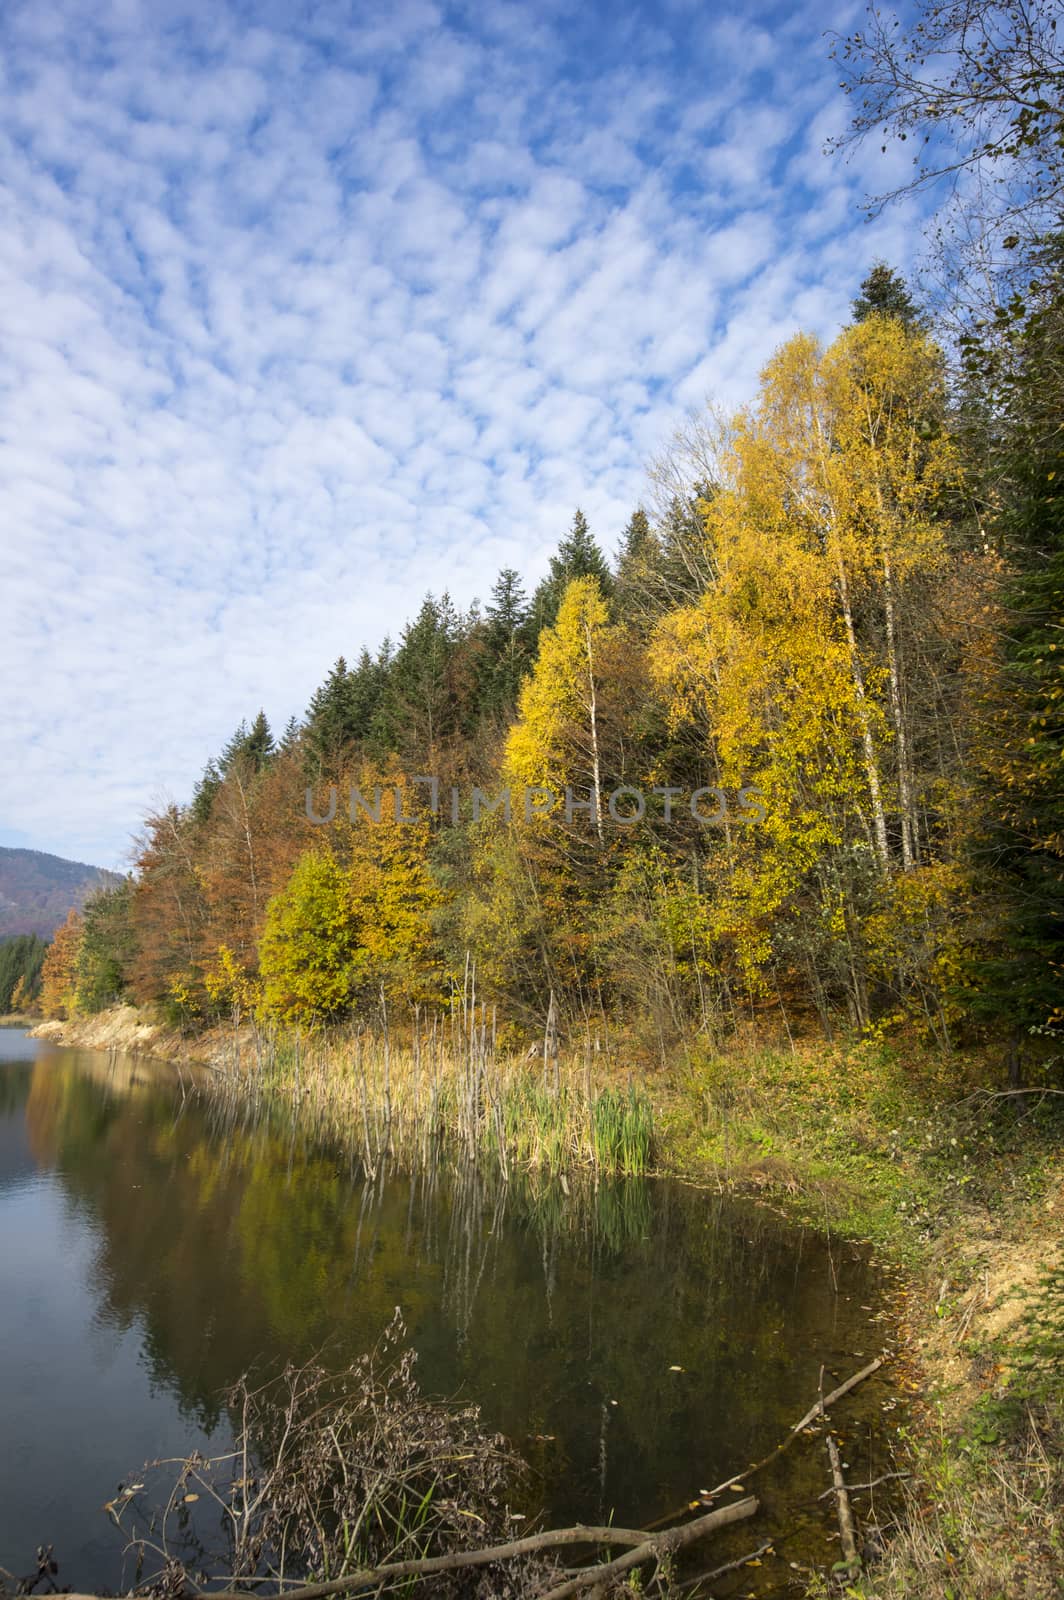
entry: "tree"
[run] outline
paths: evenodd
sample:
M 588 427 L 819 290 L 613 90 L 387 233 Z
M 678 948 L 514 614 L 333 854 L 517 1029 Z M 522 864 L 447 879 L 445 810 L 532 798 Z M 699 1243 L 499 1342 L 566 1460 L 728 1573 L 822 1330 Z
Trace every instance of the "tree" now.
M 998 459 L 991 465 L 1002 503 L 996 528 L 1007 563 L 997 598 L 997 631 L 983 652 L 975 753 L 981 805 L 972 838 L 974 879 L 984 926 L 983 956 L 972 963 L 969 999 L 976 1016 L 1009 1023 L 1013 1031 L 1012 1071 L 1018 1081 L 1022 1036 L 1038 1030 L 1064 1031 L 1064 734 L 1061 633 L 1064 616 L 1064 442 L 1059 421 L 1064 407 L 1064 277 L 1052 280 L 1004 344 L 1007 361 L 996 360 L 986 369 L 1001 425 Z
M 852 302 L 854 322 L 863 322 L 875 314 L 898 318 L 909 330 L 919 331 L 925 324 L 925 319 L 913 300 L 903 277 L 882 261 L 875 263 L 862 283 L 860 293 Z
M 458 649 L 465 628 L 446 592 L 439 600 L 427 594 L 416 619 L 405 627 L 391 661 L 374 718 L 373 737 L 377 751 L 395 751 L 414 764 L 416 770 L 433 771 L 442 747 L 456 735 L 463 716 L 455 669 Z
M 330 1021 L 347 1013 L 359 989 L 365 963 L 361 940 L 361 924 L 352 904 L 349 874 L 329 851 L 311 849 L 300 858 L 286 886 L 268 903 L 259 952 L 264 1010 L 285 1021 L 311 1024 Z
M 600 842 L 604 828 L 604 688 L 611 637 L 607 605 L 597 578 L 585 575 L 568 583 L 554 626 L 545 629 L 540 638 L 535 668 L 521 691 L 518 720 L 508 737 L 503 774 L 521 789 L 544 788 L 560 794 L 568 787 L 586 789 L 590 796 L 590 823 Z
M 869 5 L 866 29 L 836 40 L 831 54 L 844 68 L 842 87 L 854 102 L 851 129 L 831 146 L 838 150 L 871 136 L 913 143 L 913 174 L 908 182 L 873 203 L 877 208 L 899 195 L 969 172 L 969 181 L 953 184 L 953 240 L 962 266 L 982 262 L 1009 279 L 1026 270 L 1046 230 L 1056 225 L 1064 196 L 1064 36 L 1057 32 L 1057 0 L 925 0 L 914 23 L 903 29 L 895 16 Z
M 83 910 L 83 933 L 78 957 L 76 987 L 78 1008 L 92 1014 L 122 999 L 127 990 L 132 962 L 134 933 L 132 919 L 133 884 L 127 879 L 113 888 L 101 890 L 87 900 Z
M 330 848 L 312 847 L 301 856 L 289 878 L 268 904 L 259 952 L 264 1010 L 283 1020 L 312 1024 L 330 1022 L 359 1009 L 375 1008 L 382 989 L 389 1000 L 401 1005 L 417 999 L 440 998 L 441 986 L 433 920 L 443 900 L 428 864 L 430 833 L 426 818 L 415 816 L 415 796 L 400 774 L 390 773 L 396 800 L 390 808 L 382 795 L 379 819 L 338 824 Z M 358 781 L 361 792 L 370 797 L 380 776 L 364 768 Z
M 767 815 L 761 827 L 725 833 L 708 869 L 715 899 L 714 935 L 731 947 L 749 984 L 779 950 L 789 918 L 804 918 L 807 945 L 830 936 L 844 954 L 847 989 L 859 1022 L 871 1015 L 859 924 L 879 895 L 889 896 L 893 872 L 914 870 L 930 839 L 919 774 L 913 772 L 909 670 L 917 624 L 900 602 L 915 577 L 939 571 L 946 556 L 940 502 L 956 471 L 955 450 L 942 425 L 942 363 L 934 345 L 897 319 L 876 315 L 844 332 L 827 352 L 802 334 L 779 351 L 764 371 L 758 404 L 733 422 L 720 488 L 702 507 L 714 581 L 696 602 L 664 616 L 652 643 L 652 665 L 675 723 L 699 713 L 713 782 L 728 791 L 751 785 L 763 794 Z
M 64 1019 L 74 1015 L 77 1009 L 77 984 L 78 962 L 83 930 L 82 919 L 73 907 L 62 926 L 57 929 L 43 962 L 41 977 L 41 1009 L 46 1017 Z
M 612 578 L 604 555 L 592 536 L 584 513 L 578 507 L 569 533 L 561 540 L 555 553 L 551 558 L 548 573 L 532 596 L 533 630 L 537 636 L 542 629 L 553 625 L 568 585 L 573 579 L 590 577 L 596 580 L 603 594 L 608 596 L 612 588 Z
M 492 589 L 481 631 L 481 650 L 476 663 L 478 710 L 496 719 L 508 718 L 513 712 L 522 680 L 530 667 L 532 652 L 529 604 L 519 576 L 513 568 L 501 571 Z
M 662 558 L 662 547 L 645 510 L 640 506 L 632 515 L 623 533 L 617 554 L 614 588 L 614 609 L 617 616 L 627 621 L 644 622 L 652 612 L 652 597 Z
M 0 941 L 0 1015 L 29 1009 L 39 993 L 42 965 L 49 945 L 39 935 L 16 935 Z

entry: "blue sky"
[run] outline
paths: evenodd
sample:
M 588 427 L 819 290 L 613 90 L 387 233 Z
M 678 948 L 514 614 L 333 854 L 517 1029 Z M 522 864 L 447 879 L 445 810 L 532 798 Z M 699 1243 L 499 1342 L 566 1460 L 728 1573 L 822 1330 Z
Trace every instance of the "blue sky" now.
M 800 326 L 830 337 L 875 257 L 907 269 L 920 241 L 916 201 L 867 224 L 859 202 L 904 177 L 900 154 L 869 147 L 848 165 L 821 152 L 848 115 L 823 30 L 857 23 L 860 7 L 513 4 L 184 4 L 179 0 L 7 1 L 0 17 L 0 474 L 4 504 L 2 671 L 6 749 L 0 840 L 119 866 L 146 806 L 187 794 L 208 756 L 261 704 L 277 727 L 304 707 L 333 660 L 395 633 L 430 588 L 466 605 L 508 564 L 534 582 L 578 503 L 607 550 L 646 491 L 646 466 L 692 410 L 743 401 L 769 353 Z

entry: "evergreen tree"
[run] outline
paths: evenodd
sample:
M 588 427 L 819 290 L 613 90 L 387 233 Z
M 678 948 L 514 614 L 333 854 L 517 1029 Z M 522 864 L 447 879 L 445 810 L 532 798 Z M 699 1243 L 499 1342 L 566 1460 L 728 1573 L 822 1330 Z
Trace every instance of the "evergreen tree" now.
M 35 935 L 15 935 L 0 942 L 0 1015 L 25 1007 L 35 999 L 40 989 L 42 966 L 48 946 L 46 941 Z M 19 1004 L 14 1001 L 17 991 Z
M 324 683 L 317 689 L 311 699 L 306 716 L 305 746 L 308 772 L 315 777 L 335 773 L 358 736 L 351 704 L 351 677 L 344 656 L 339 656 Z
M 244 719 L 224 748 L 216 766 L 218 776 L 222 779 L 239 767 L 257 774 L 265 767 L 275 752 L 274 739 L 264 712 L 260 710 L 249 729 Z
M 374 719 L 373 734 L 378 747 L 397 752 L 423 766 L 430 764 L 441 744 L 453 736 L 459 726 L 460 708 L 453 672 L 456 651 L 462 635 L 462 623 L 447 593 L 438 600 L 427 594 L 416 619 L 403 630 L 399 647 L 391 660 Z
M 624 620 L 645 621 L 650 613 L 650 600 L 662 554 L 661 544 L 651 527 L 646 511 L 640 506 L 632 515 L 622 535 L 617 555 L 614 589 L 614 610 L 616 615 Z
M 476 699 L 478 712 L 496 718 L 507 717 L 515 708 L 522 679 L 530 668 L 532 657 L 532 641 L 530 625 L 530 607 L 518 574 L 514 569 L 507 568 L 500 573 L 493 587 L 480 630 L 481 649 L 476 664 Z
M 264 711 L 261 708 L 254 719 L 246 741 L 241 752 L 243 759 L 250 764 L 255 773 L 261 772 L 276 752 L 276 745 Z
M 1061 634 L 1064 605 L 1064 449 L 1060 425 L 1064 394 L 1059 355 L 1064 339 L 1064 275 L 1047 284 L 1040 302 L 1012 330 L 1003 349 L 1012 359 L 1003 363 L 1002 346 L 993 353 L 991 370 L 1004 429 L 1001 459 L 993 464 L 998 492 L 1007 501 L 998 527 L 1010 569 L 1001 593 L 1000 655 L 979 721 L 984 743 L 979 751 L 986 820 L 975 844 L 976 877 L 995 936 L 988 956 L 973 966 L 973 1010 L 988 1019 L 1010 1021 L 1013 1031 L 1012 1072 L 1018 1078 L 1021 1037 L 1036 1029 L 1064 1030 L 1064 719 L 1061 714 Z
M 211 758 L 207 763 L 201 777 L 195 785 L 189 811 L 192 821 L 198 824 L 204 824 L 209 820 L 214 802 L 224 780 L 215 759 Z
M 555 553 L 551 558 L 548 574 L 536 589 L 532 603 L 533 632 L 538 636 L 544 627 L 553 626 L 557 618 L 561 603 L 570 582 L 577 578 L 592 577 L 596 579 L 603 594 L 608 597 L 612 590 L 612 578 L 607 561 L 592 535 L 583 512 L 578 507 L 569 533 L 561 540 Z
M 127 992 L 133 953 L 132 900 L 133 889 L 132 880 L 128 879 L 112 889 L 101 890 L 87 901 L 83 910 L 83 934 L 78 956 L 77 979 L 77 997 L 79 1009 L 93 1014 L 122 999 Z
M 920 331 L 926 327 L 926 319 L 913 300 L 903 277 L 881 260 L 874 265 L 862 283 L 860 293 L 851 303 L 854 321 L 860 323 L 874 314 L 898 318 L 909 330 Z

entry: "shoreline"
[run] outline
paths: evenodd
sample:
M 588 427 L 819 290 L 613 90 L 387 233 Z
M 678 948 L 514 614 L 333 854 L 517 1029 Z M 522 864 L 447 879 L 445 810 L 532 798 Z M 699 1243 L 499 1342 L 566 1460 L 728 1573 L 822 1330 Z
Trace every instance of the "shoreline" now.
M 651 1070 L 639 1075 L 654 1111 L 656 1153 L 653 1172 L 758 1201 L 829 1236 L 867 1241 L 896 1288 L 899 1384 L 914 1402 L 907 1511 L 879 1560 L 850 1592 L 868 1600 L 908 1596 L 1039 1597 L 1056 1593 L 1054 1573 L 1064 1578 L 1064 1554 L 1053 1546 L 1054 1498 L 1064 1487 L 1054 1415 L 1036 1494 L 1022 1515 L 998 1480 L 1028 1481 L 1017 1462 L 1020 1423 L 1037 1435 L 1045 1405 L 1024 1389 L 1024 1357 L 1039 1280 L 1061 1267 L 1064 1232 L 1064 1168 L 1050 1138 L 1037 1145 L 1027 1125 L 1037 1094 L 1017 1110 L 992 1091 L 987 1062 L 952 1060 L 949 1090 L 936 1080 L 937 1057 L 902 1059 L 899 1089 L 916 1109 L 904 1124 L 895 1104 L 862 1100 L 862 1067 L 875 1051 L 858 1045 L 847 1052 L 813 1043 L 788 1056 L 764 1050 L 690 1061 L 678 1087 L 666 1088 L 665 1075 Z M 219 1068 L 248 1067 L 253 1031 L 222 1026 L 191 1040 L 126 1006 L 92 1017 L 36 1024 L 31 1033 L 67 1047 L 110 1050 Z M 1019 1119 L 1020 1136 L 1032 1147 L 1026 1167 L 1017 1167 L 1011 1119 Z M 979 1527 L 959 1541 L 956 1530 L 976 1514 Z M 1012 1429 L 996 1419 L 1009 1408 L 1019 1414 Z M 274 1092 L 297 1091 L 282 1073 Z M 816 1084 L 808 1106 L 801 1098 L 809 1081 Z M 968 1081 L 954 1081 L 963 1065 Z

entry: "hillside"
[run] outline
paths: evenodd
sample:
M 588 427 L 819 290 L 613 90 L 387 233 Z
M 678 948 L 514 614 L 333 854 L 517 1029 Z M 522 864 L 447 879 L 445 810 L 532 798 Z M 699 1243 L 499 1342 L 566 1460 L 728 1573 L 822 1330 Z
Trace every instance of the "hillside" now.
M 93 890 L 118 883 L 118 876 L 103 869 L 34 850 L 0 847 L 0 938 L 18 934 L 38 934 L 48 938 L 63 921 L 72 906 L 80 908 Z

